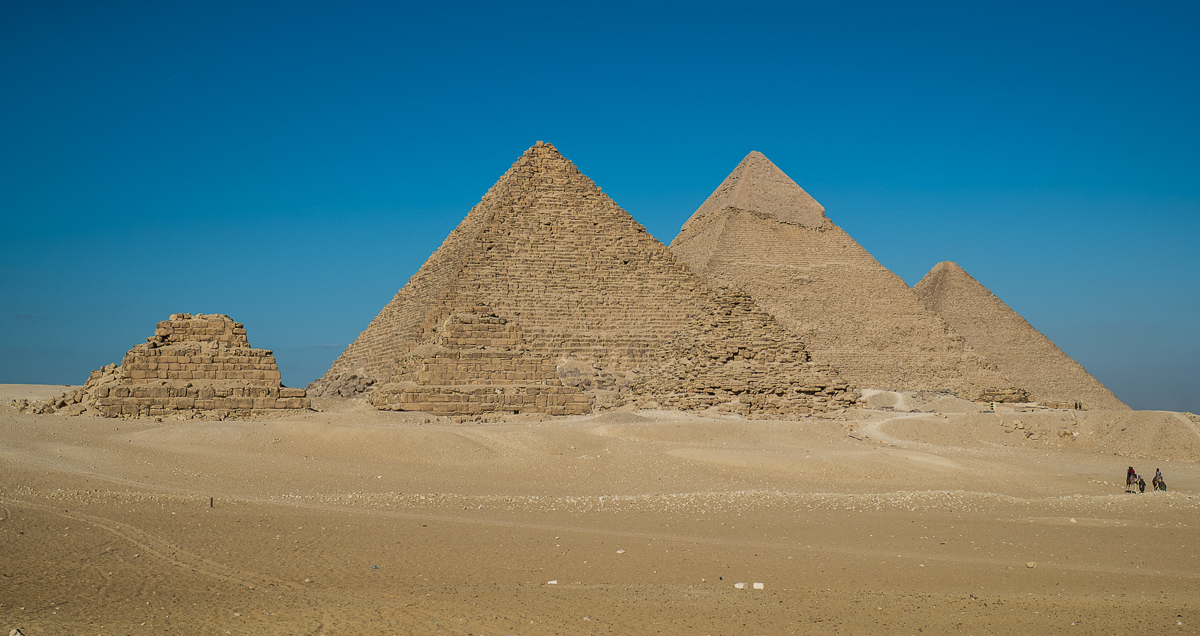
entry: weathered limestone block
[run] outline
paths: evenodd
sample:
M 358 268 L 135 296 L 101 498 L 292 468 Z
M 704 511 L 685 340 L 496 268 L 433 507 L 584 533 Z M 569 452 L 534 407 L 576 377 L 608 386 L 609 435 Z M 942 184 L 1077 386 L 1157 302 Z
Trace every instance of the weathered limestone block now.
M 1003 388 L 998 388 L 992 387 L 982 391 L 976 401 L 981 402 L 1016 403 L 1026 403 L 1031 401 L 1029 392 L 1024 389 L 1015 387 Z
M 835 410 L 856 405 L 861 397 L 831 369 L 812 363 L 802 344 L 759 308 L 744 292 L 730 288 L 717 288 L 710 305 L 660 351 L 658 360 L 631 389 L 643 401 L 651 400 L 662 406 L 687 410 L 705 409 L 716 406 L 750 417 L 777 417 Z M 775 343 L 766 356 L 759 354 L 764 350 L 748 343 L 765 336 Z
M 583 414 L 591 411 L 591 402 L 578 388 L 561 386 L 554 362 L 528 351 L 519 324 L 495 315 L 489 307 L 477 305 L 467 311 L 450 315 L 430 334 L 430 340 L 397 362 L 393 381 L 376 388 L 370 395 L 369 402 L 381 410 L 429 411 L 456 417 L 478 416 L 487 413 L 520 413 Z M 510 338 L 487 337 L 489 333 L 506 333 Z M 468 338 L 463 335 L 480 332 L 484 337 Z M 502 342 L 500 347 L 492 346 L 492 342 Z

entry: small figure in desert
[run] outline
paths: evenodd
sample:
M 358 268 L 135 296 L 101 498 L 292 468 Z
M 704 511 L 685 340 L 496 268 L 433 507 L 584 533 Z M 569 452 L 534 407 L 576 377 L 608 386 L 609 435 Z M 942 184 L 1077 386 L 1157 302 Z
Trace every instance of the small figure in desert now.
M 1144 493 L 1145 487 L 1145 481 L 1136 472 L 1132 466 L 1130 466 L 1127 471 L 1126 486 L 1126 493 L 1136 493 L 1140 492 Z
M 1160 469 L 1156 469 L 1156 473 L 1152 481 L 1154 491 L 1166 491 L 1166 487 L 1165 480 L 1162 475 Z

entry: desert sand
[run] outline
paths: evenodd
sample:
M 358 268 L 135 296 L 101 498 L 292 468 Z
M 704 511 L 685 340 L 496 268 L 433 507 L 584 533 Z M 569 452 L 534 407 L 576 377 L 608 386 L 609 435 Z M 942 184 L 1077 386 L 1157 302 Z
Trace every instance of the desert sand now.
M 7 405 L 14 398 L 48 398 L 70 387 L 0 385 L 0 630 L 19 629 L 25 634 L 523 634 L 1197 633 L 1200 614 L 1200 420 L 1188 414 L 1124 411 L 979 412 L 981 407 L 957 399 L 872 393 L 866 408 L 788 421 L 758 421 L 666 411 L 613 412 L 578 417 L 521 416 L 493 422 L 461 423 L 418 414 L 374 411 L 361 399 L 316 399 L 314 411 L 246 421 L 19 414 Z M 1167 493 L 1124 494 L 1123 475 L 1131 464 L 1148 478 L 1160 467 L 1171 486 Z

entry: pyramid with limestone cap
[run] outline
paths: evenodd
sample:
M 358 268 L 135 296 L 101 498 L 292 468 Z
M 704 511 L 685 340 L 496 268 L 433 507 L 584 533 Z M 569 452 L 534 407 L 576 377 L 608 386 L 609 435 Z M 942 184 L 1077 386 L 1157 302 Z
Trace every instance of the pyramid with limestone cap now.
M 804 341 L 814 360 L 836 367 L 844 379 L 860 387 L 900 390 L 948 390 L 973 399 L 986 387 L 1007 387 L 1011 383 L 942 321 L 919 302 L 903 280 L 885 268 L 844 231 L 825 216 L 824 208 L 762 154 L 751 152 L 686 223 L 669 249 L 711 285 L 730 285 L 747 291 L 761 307 Z
M 443 364 L 465 356 L 444 350 L 450 340 L 454 347 L 489 347 L 489 343 L 439 338 L 439 331 L 460 324 L 450 318 L 482 306 L 520 335 L 521 363 L 541 374 L 546 363 L 589 368 L 608 374 L 635 376 L 669 364 L 662 351 L 669 341 L 679 345 L 681 334 L 703 317 L 732 313 L 731 304 L 715 293 L 550 144 L 539 143 L 525 152 L 484 196 L 430 258 L 343 353 L 313 389 L 326 395 L 348 376 L 391 392 L 411 389 L 413 356 L 441 341 L 436 363 L 438 386 L 489 386 L 488 370 L 472 364 Z M 855 394 L 830 370 L 820 370 L 805 356 L 791 358 L 792 369 L 806 377 L 817 372 L 823 379 L 795 383 L 810 388 L 820 383 L 820 392 L 793 392 L 785 408 L 822 410 L 855 401 Z M 652 392 L 687 392 L 687 375 L 675 374 L 675 383 L 621 382 L 624 387 L 636 387 L 627 399 L 650 399 Z M 739 321 L 735 328 L 751 343 L 770 342 L 755 321 Z M 714 353 L 721 369 L 735 374 L 746 365 Z M 416 398 L 372 399 L 401 408 Z M 717 401 L 727 402 L 760 388 L 745 387 Z M 491 356 L 511 365 L 515 357 Z M 787 335 L 803 351 L 803 345 L 793 336 Z M 554 380 L 537 379 L 548 387 Z
M 913 288 L 916 295 L 929 310 L 937 314 L 1001 370 L 1004 375 L 1028 390 L 1033 400 L 1045 403 L 1054 402 L 1069 406 L 1079 403 L 1090 409 L 1124 409 L 1128 407 L 1080 365 L 958 265 L 952 262 L 937 263 Z
M 717 189 L 689 219 L 684 227 L 709 216 L 715 216 L 728 209 L 751 211 L 761 215 L 767 215 L 783 222 L 809 227 L 821 227 L 827 223 L 824 207 L 819 203 L 761 153 L 753 150 L 738 165 Z

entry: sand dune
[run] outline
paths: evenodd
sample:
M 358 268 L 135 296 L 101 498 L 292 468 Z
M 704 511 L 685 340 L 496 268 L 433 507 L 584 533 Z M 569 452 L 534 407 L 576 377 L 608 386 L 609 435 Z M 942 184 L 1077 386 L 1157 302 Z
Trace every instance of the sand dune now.
M 248 421 L 131 420 L 19 414 L 6 405 L 13 398 L 51 397 L 64 387 L 2 386 L 0 395 L 0 629 L 20 628 L 25 634 L 306 633 L 593 634 L 924 633 L 1101 633 L 1194 631 L 1200 623 L 1200 438 L 1193 415 L 1150 412 L 929 413 L 864 410 L 787 422 L 650 411 L 550 419 L 540 415 L 475 425 L 365 409 L 355 400 L 317 400 L 321 412 Z M 1171 487 L 1167 493 L 1123 494 L 1123 473 L 1130 463 L 1148 476 L 1161 467 Z

